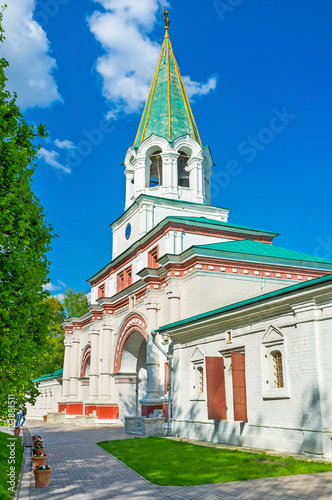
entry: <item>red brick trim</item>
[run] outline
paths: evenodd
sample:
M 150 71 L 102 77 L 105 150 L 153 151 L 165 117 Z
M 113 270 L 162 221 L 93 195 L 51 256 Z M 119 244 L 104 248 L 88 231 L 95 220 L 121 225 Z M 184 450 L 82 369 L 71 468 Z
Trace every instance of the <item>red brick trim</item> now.
M 148 415 L 153 414 L 153 411 L 159 409 L 163 409 L 163 405 L 159 404 L 153 405 L 146 405 L 142 404 L 141 408 L 141 412 L 142 416 L 148 417 Z
M 119 419 L 119 408 L 117 405 L 111 406 L 97 406 L 97 419 Z
M 83 403 L 68 403 L 64 404 L 58 404 L 58 411 L 61 412 L 65 410 L 67 415 L 83 415 Z
M 91 347 L 89 344 L 85 349 L 83 353 L 81 365 L 80 376 L 83 377 L 85 376 L 87 362 L 91 356 Z
M 165 419 L 167 424 L 168 422 L 168 403 L 163 403 L 163 416 Z M 173 418 L 173 404 L 171 404 L 171 418 Z
M 85 405 L 84 412 L 85 416 L 89 416 L 92 412 L 97 410 L 97 406 L 95 405 Z
M 132 314 L 126 318 L 122 324 L 118 340 L 116 347 L 114 361 L 114 367 L 113 372 L 116 373 L 120 371 L 121 363 L 123 352 L 124 346 L 127 340 L 132 333 L 137 332 L 141 333 L 145 340 L 147 340 L 147 326 L 145 321 L 142 316 L 136 314 Z

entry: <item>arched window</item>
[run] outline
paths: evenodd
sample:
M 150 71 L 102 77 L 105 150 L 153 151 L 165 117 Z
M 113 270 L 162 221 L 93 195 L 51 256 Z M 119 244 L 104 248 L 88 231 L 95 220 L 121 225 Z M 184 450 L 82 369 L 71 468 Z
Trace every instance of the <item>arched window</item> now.
M 284 387 L 283 367 L 282 364 L 282 355 L 280 351 L 273 351 L 271 354 L 273 358 L 274 370 L 274 374 L 275 378 L 274 382 L 275 386 L 279 388 Z
M 197 394 L 199 394 L 203 393 L 203 388 L 204 390 L 203 383 L 203 375 L 204 375 L 202 366 L 198 366 L 196 370 L 196 388 Z
M 178 186 L 185 187 L 189 187 L 189 173 L 186 169 L 189 160 L 189 156 L 184 152 L 183 151 L 179 151 L 179 156 L 177 161 L 178 167 Z
M 150 155 L 149 158 L 151 160 L 150 169 L 149 187 L 161 186 L 162 184 L 162 159 L 160 153 L 162 152 L 161 150 L 157 150 Z

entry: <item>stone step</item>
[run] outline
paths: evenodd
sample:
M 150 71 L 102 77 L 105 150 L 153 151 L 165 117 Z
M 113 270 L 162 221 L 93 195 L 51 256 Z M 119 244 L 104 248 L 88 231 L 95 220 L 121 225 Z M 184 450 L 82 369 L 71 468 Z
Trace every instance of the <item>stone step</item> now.
M 163 416 L 163 410 L 161 409 L 156 409 L 158 410 L 154 410 L 153 413 L 148 415 L 148 418 L 162 418 Z

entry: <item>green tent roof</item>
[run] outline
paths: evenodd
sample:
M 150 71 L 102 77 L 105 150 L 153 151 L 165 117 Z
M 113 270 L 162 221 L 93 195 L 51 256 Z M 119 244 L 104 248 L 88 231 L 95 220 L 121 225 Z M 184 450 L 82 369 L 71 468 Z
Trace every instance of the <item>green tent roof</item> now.
M 33 382 L 37 382 L 44 381 L 49 379 L 53 379 L 57 378 L 62 377 L 63 373 L 63 369 L 62 368 L 52 372 L 40 377 L 33 380 Z
M 301 261 L 332 264 L 332 260 L 325 259 L 300 252 L 290 250 L 268 244 L 247 239 L 236 241 L 226 242 L 195 246 L 195 248 L 208 249 L 220 252 L 235 253 L 265 257 L 280 258 Z
M 188 134 L 201 145 L 199 134 L 195 122 L 173 51 L 167 27 L 159 58 L 136 137 L 134 143 L 134 147 L 138 147 L 144 140 L 153 134 L 166 138 L 168 141 L 172 141 L 178 137 Z

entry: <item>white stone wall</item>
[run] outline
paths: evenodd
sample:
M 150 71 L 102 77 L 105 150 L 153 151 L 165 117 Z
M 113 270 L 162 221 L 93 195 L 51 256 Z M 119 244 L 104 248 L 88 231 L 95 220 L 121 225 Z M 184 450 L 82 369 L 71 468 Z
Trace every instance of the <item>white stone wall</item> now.
M 27 404 L 27 414 L 26 418 L 31 419 L 41 419 L 42 421 L 44 415 L 47 415 L 47 413 L 58 412 L 58 402 L 61 398 L 61 384 L 55 379 L 50 379 L 39 384 L 38 389 L 40 391 L 40 395 L 37 397 L 35 405 Z
M 113 260 L 154 227 L 168 216 L 195 217 L 204 217 L 221 221 L 227 221 L 228 214 L 228 210 L 220 208 L 202 205 L 200 209 L 198 204 L 181 204 L 177 202 L 168 201 L 163 203 L 162 200 L 141 200 L 139 206 L 135 205 L 128 211 L 127 216 L 123 217 L 120 221 L 113 224 L 113 253 L 112 258 Z M 131 223 L 131 235 L 128 241 L 125 237 L 125 230 L 128 223 Z M 197 244 L 202 244 L 203 239 L 198 234 Z M 207 243 L 217 241 L 206 238 Z
M 317 311 L 316 306 L 309 312 L 294 315 L 291 306 L 281 314 L 273 314 L 272 308 L 269 319 L 263 311 L 264 321 L 250 321 L 250 313 L 239 315 L 228 325 L 232 330 L 232 342 L 226 342 L 227 324 L 223 324 L 218 328 L 215 324 L 200 331 L 200 340 L 190 342 L 190 334 L 175 344 L 174 359 L 174 380 L 173 435 L 204 440 L 313 455 L 331 457 L 332 421 L 332 397 L 329 388 L 332 375 L 331 357 L 332 353 L 331 341 L 332 323 L 331 310 Z M 205 390 L 200 400 L 194 400 L 190 397 L 191 385 L 192 358 L 197 348 L 206 356 L 216 356 L 225 355 L 225 351 L 243 348 L 245 355 L 248 422 L 234 422 L 232 413 L 231 369 L 225 356 L 226 399 L 228 408 L 227 421 L 210 421 L 207 416 L 206 377 L 204 381 Z M 272 395 L 266 390 L 265 349 L 262 342 L 271 325 L 282 332 L 284 349 L 283 364 L 286 387 L 277 389 L 277 394 Z M 239 328 L 233 326 L 243 323 Z M 199 325 L 194 325 L 195 332 Z

